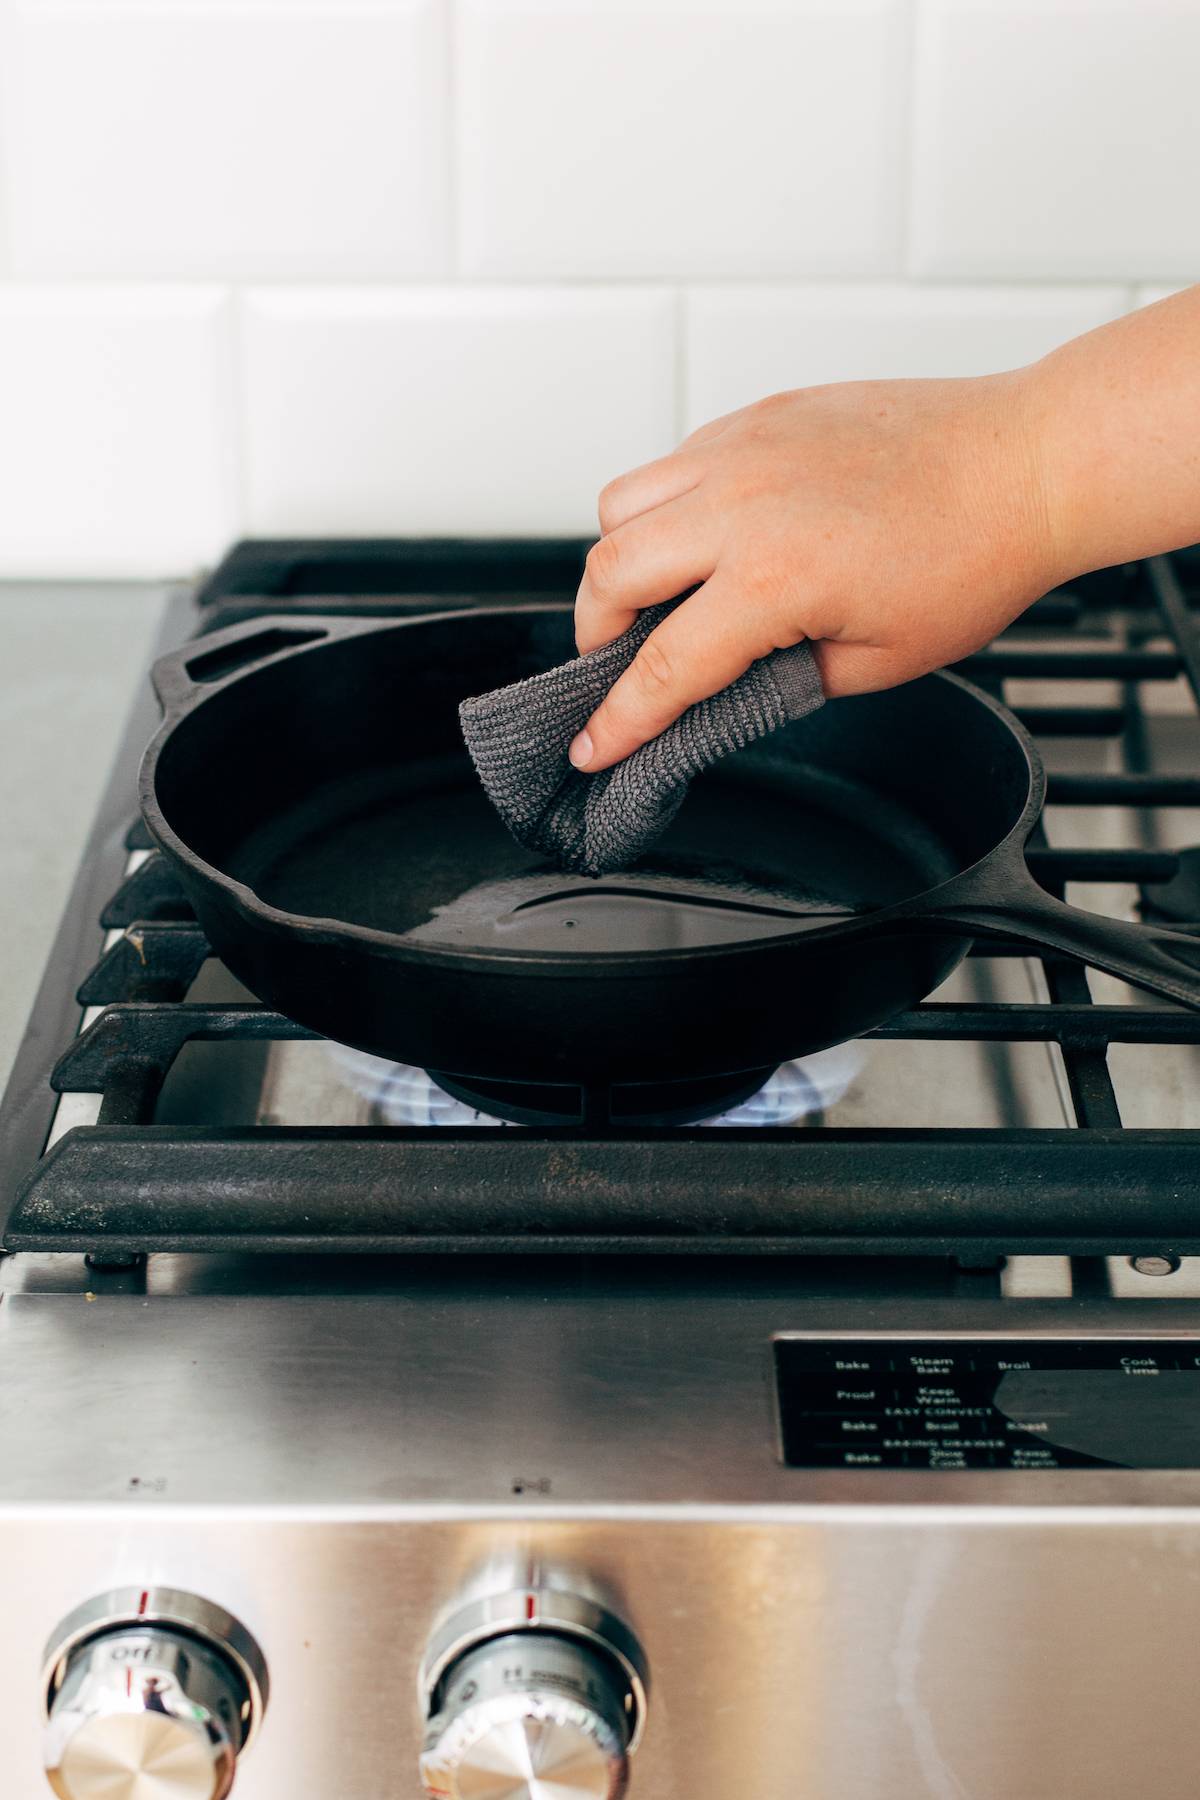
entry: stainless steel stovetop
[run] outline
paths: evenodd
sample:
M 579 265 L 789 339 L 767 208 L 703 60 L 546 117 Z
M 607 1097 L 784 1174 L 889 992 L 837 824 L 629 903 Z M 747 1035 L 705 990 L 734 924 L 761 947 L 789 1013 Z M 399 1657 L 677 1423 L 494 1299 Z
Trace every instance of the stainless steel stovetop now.
M 374 1800 L 429 1793 L 489 1800 L 629 1794 L 663 1800 L 959 1800 L 1192 1794 L 1193 1651 L 1200 1609 L 1200 1028 L 1189 1016 L 1100 979 L 1010 954 L 970 959 L 942 994 L 890 1033 L 784 1074 L 749 1117 L 605 1142 L 479 1123 L 422 1079 L 277 1033 L 211 961 L 131 826 L 128 752 L 97 830 L 0 1122 L 6 1257 L 0 1264 L 0 1736 L 4 1800 L 37 1800 L 51 1776 L 72 1799 Z M 1043 875 L 1103 911 L 1156 903 L 1200 839 L 1196 649 L 1141 572 L 1054 597 L 987 669 L 1042 731 L 1053 783 Z M 201 599 L 177 602 L 167 635 L 242 607 L 300 606 L 366 578 L 350 547 L 243 549 Z M 449 593 L 479 579 L 467 550 L 392 546 L 359 604 L 385 604 L 399 574 Z M 567 550 L 527 545 L 512 585 L 566 582 Z M 650 1228 L 631 1242 L 638 1190 Z

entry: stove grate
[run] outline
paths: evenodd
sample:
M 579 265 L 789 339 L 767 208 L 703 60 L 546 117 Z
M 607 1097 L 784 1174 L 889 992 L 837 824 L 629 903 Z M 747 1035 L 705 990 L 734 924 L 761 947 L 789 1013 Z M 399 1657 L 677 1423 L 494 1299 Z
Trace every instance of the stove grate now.
M 1200 1015 L 1164 1003 L 1097 1003 L 1079 965 L 1043 958 L 1044 1002 L 929 1002 L 880 1028 L 881 1039 L 1049 1043 L 1060 1048 L 1075 1128 L 962 1130 L 609 1128 L 187 1127 L 154 1123 L 158 1094 L 183 1047 L 197 1040 L 276 1042 L 315 1035 L 257 1004 L 211 1005 L 187 998 L 211 950 L 168 866 L 138 825 L 116 830 L 114 846 L 141 854 L 94 908 L 111 940 L 94 962 L 80 920 L 68 934 L 82 1006 L 101 1010 L 47 1071 L 43 1032 L 32 1034 L 0 1118 L 0 1175 L 8 1184 L 5 1250 L 97 1251 L 106 1258 L 155 1251 L 666 1251 L 953 1255 L 974 1260 L 1009 1254 L 1200 1255 L 1200 1129 L 1125 1129 L 1107 1058 L 1110 1045 L 1200 1045 Z M 1128 766 L 1119 771 L 1050 774 L 1051 807 L 1200 808 L 1200 776 L 1146 766 L 1139 683 L 1186 683 L 1193 715 L 1200 706 L 1200 628 L 1184 583 L 1197 566 L 1182 555 L 1103 574 L 1036 606 L 1021 635 L 1047 634 L 1046 644 L 1000 642 L 962 667 L 997 693 L 1003 680 L 1118 683 L 1119 699 L 1015 708 L 1038 735 L 1114 738 Z M 569 591 L 579 546 L 506 547 L 500 568 L 475 546 L 378 546 L 242 546 L 182 614 L 186 631 L 271 612 L 333 609 L 324 583 L 341 574 L 343 610 L 425 608 L 437 595 L 460 607 L 465 585 L 476 599 Z M 1050 845 L 1042 835 L 1029 854 L 1039 881 L 1059 896 L 1070 882 L 1156 886 L 1178 873 L 1179 853 L 1155 846 L 1086 850 Z M 28 1142 L 46 1094 L 99 1096 L 98 1115 L 14 1167 L 11 1147 Z M 985 955 L 1029 956 L 1022 945 L 988 943 Z M 83 872 L 76 905 L 89 905 L 97 877 Z

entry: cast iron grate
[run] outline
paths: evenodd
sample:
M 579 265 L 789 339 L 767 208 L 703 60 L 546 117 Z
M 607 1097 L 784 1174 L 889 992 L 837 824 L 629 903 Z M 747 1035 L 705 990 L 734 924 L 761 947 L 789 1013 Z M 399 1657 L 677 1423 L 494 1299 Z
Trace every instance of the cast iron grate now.
M 39 1011 L 0 1118 L 0 1177 L 9 1182 L 4 1249 L 97 1252 L 102 1258 L 161 1251 L 791 1251 L 842 1254 L 1200 1254 L 1200 1130 L 1124 1129 L 1106 1056 L 1111 1045 L 1200 1044 L 1200 1015 L 1164 1004 L 1095 1004 L 1082 968 L 1046 958 L 1044 1003 L 926 1003 L 875 1034 L 903 1040 L 1046 1042 L 1060 1046 L 1075 1117 L 1074 1129 L 597 1129 L 176 1127 L 153 1123 L 159 1092 L 182 1048 L 195 1040 L 274 1042 L 313 1034 L 257 1005 L 206 1005 L 185 999 L 210 950 L 167 866 L 136 824 L 116 844 L 152 852 L 96 906 L 104 928 L 124 933 L 91 968 L 86 921 L 65 932 L 81 1005 L 103 1009 L 48 1070 Z M 994 689 L 1006 677 L 1120 683 L 1120 702 L 1017 709 L 1036 733 L 1119 739 L 1124 771 L 1050 775 L 1050 805 L 1200 808 L 1200 776 L 1147 767 L 1138 683 L 1184 679 L 1200 710 L 1200 623 L 1185 586 L 1197 565 L 1183 556 L 1107 572 L 1038 603 L 1021 634 L 1054 637 L 1043 646 L 1000 642 L 965 666 Z M 177 636 L 265 613 L 425 610 L 433 604 L 571 592 L 584 547 L 576 544 L 413 544 L 240 545 L 198 596 L 176 601 Z M 1068 882 L 1166 884 L 1180 867 L 1173 850 L 1054 848 L 1042 838 L 1030 853 L 1039 880 L 1060 895 Z M 68 1131 L 44 1155 L 46 1095 L 100 1094 L 98 1122 Z M 97 877 L 85 867 L 75 905 L 88 905 Z M 988 944 L 987 954 L 1029 955 L 1022 946 Z M 13 1162 L 37 1130 L 33 1156 Z

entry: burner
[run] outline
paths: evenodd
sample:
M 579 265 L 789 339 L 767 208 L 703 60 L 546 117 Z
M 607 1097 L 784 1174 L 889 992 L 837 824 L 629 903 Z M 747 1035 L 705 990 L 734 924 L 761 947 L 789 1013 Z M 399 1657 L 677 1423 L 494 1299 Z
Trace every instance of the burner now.
M 369 1102 L 372 1123 L 405 1127 L 490 1125 L 567 1126 L 586 1124 L 657 1127 L 674 1125 L 779 1126 L 821 1122 L 824 1109 L 845 1094 L 866 1060 L 861 1045 L 845 1045 L 769 1070 L 699 1082 L 626 1085 L 585 1093 L 578 1087 L 495 1082 L 465 1082 L 405 1065 L 392 1064 L 341 1046 L 332 1047 L 341 1075 Z
M 1192 927 L 1200 929 L 1200 846 L 1194 846 L 1180 851 L 1178 871 L 1169 882 L 1145 884 L 1140 888 L 1140 912 L 1144 919 L 1183 928 Z
M 691 1125 L 742 1104 L 762 1088 L 775 1071 L 762 1068 L 695 1081 L 604 1085 L 538 1084 L 484 1080 L 463 1080 L 432 1070 L 428 1077 L 454 1099 L 506 1122 L 534 1126 L 618 1125 L 623 1126 Z

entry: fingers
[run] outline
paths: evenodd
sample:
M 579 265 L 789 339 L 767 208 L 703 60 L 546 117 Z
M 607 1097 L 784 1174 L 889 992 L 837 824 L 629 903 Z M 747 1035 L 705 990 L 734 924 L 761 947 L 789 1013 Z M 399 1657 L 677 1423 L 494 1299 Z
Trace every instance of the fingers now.
M 669 542 L 667 533 L 676 531 L 680 517 L 669 509 L 699 489 L 707 466 L 705 457 L 693 453 L 724 431 L 739 414 L 733 413 L 700 428 L 673 454 L 630 471 L 608 484 L 599 497 L 600 541 L 592 548 L 576 602 L 577 642 L 581 651 L 597 648 L 629 627 L 638 608 L 669 598 L 710 574 L 714 565 L 699 548 L 691 557 Z M 615 545 L 611 540 L 636 522 L 653 516 L 657 522 L 635 549 L 630 540 Z
M 719 552 L 716 523 L 694 495 L 688 495 L 632 519 L 596 542 L 588 554 L 586 570 L 576 598 L 575 623 L 577 646 L 583 653 L 609 642 L 629 627 L 641 609 L 672 598 L 711 575 Z
M 607 534 L 640 514 L 680 497 L 698 486 L 705 472 L 706 461 L 692 453 L 722 434 L 749 409 L 742 408 L 708 422 L 686 437 L 673 453 L 621 475 L 608 484 L 599 495 L 598 510 L 601 531 Z
M 570 758 L 575 767 L 595 773 L 617 762 L 660 733 L 688 707 L 726 687 L 760 657 L 776 648 L 769 625 L 758 608 L 742 607 L 729 579 L 717 574 L 662 622 L 650 635 L 636 657 L 570 747 Z
M 598 505 L 600 529 L 605 535 L 642 513 L 680 497 L 698 486 L 704 470 L 700 459 L 677 452 L 623 474 L 608 484 L 601 492 Z

